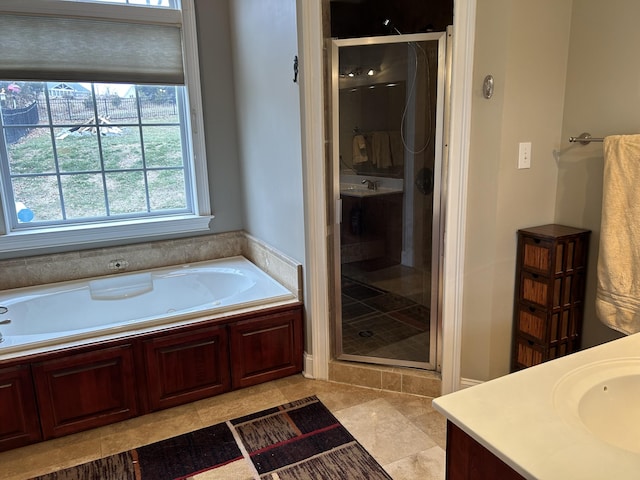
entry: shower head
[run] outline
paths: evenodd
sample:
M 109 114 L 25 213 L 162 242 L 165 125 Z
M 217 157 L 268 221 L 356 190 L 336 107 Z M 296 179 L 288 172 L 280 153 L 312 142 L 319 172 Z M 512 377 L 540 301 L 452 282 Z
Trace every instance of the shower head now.
M 384 19 L 382 23 L 384 27 L 388 29 L 391 32 L 393 32 L 399 35 L 403 35 L 402 34 L 395 26 L 391 21 L 391 20 L 387 18 L 388 19 Z

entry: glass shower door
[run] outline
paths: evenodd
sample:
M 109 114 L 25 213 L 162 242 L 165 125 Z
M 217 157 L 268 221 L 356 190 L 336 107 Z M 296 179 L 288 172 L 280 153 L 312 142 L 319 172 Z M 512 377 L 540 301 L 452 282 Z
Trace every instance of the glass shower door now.
M 446 32 L 424 34 L 334 40 L 332 53 L 333 137 L 333 192 L 337 211 L 334 235 L 335 301 L 335 350 L 338 359 L 431 369 L 437 369 L 441 233 L 440 222 L 441 195 L 440 186 L 443 158 L 444 103 L 447 65 Z

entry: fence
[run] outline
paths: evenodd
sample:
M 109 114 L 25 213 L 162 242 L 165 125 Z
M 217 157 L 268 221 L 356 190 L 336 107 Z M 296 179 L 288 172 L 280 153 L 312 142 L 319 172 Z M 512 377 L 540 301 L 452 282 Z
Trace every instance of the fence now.
M 14 109 L 2 109 L 2 122 L 5 126 L 12 125 L 37 125 L 39 122 L 39 110 L 37 101 L 26 107 Z M 15 143 L 28 134 L 31 129 L 28 127 L 17 127 L 5 129 L 5 138 L 8 143 L 11 144 Z
M 53 125 L 78 124 L 86 123 L 94 119 L 94 105 L 90 98 L 83 99 L 67 98 L 50 98 L 49 103 L 52 121 Z M 138 106 L 135 98 L 125 98 L 100 98 L 95 101 L 99 117 L 106 118 L 112 123 L 138 123 Z M 49 113 L 45 101 L 37 101 L 27 107 L 16 109 L 2 109 L 2 120 L 4 126 L 19 125 L 31 125 L 48 124 Z M 140 100 L 140 113 L 142 121 L 157 121 L 178 122 L 176 101 L 156 102 Z M 7 142 L 11 144 L 16 142 L 30 132 L 31 128 L 27 127 L 5 128 L 5 137 Z
M 94 116 L 93 103 L 90 98 L 83 99 L 67 98 L 52 98 L 49 100 L 52 119 L 54 124 L 86 122 Z M 100 117 L 108 118 L 112 123 L 129 122 L 136 123 L 138 119 L 137 99 L 133 98 L 125 98 L 114 97 L 110 98 L 96 98 L 96 106 Z M 175 101 L 161 102 L 156 102 L 140 100 L 140 113 L 143 120 L 171 119 L 177 115 L 177 107 Z M 46 103 L 38 102 L 41 118 L 47 118 Z

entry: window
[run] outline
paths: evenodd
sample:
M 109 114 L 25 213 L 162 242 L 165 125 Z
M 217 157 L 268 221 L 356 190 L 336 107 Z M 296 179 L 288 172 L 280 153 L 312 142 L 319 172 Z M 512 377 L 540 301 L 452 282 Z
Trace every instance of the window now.
M 0 251 L 164 234 L 207 229 L 210 217 L 197 64 L 193 0 L 80 0 L 37 0 L 26 2 L 8 0 L 0 4 L 0 36 L 4 41 L 0 54 L 0 173 L 5 231 L 0 233 Z

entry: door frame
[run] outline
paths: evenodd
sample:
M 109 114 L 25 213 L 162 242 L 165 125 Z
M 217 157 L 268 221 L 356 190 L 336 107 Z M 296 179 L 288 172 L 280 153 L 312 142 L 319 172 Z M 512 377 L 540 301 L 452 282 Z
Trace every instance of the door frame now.
M 323 0 L 296 0 L 298 23 L 298 39 L 300 58 L 300 82 L 305 234 L 305 256 L 304 287 L 306 322 L 308 332 L 305 359 L 305 374 L 314 378 L 327 380 L 330 360 L 330 307 L 329 296 L 327 198 L 325 190 L 325 130 L 323 80 L 325 76 L 323 56 L 322 11 Z M 470 137 L 476 0 L 454 0 L 454 27 L 455 37 L 452 50 L 452 65 L 449 134 L 445 141 L 449 159 L 444 186 L 447 190 L 448 207 L 443 212 L 445 224 L 445 239 L 443 251 L 442 360 L 442 394 L 460 389 L 461 350 L 467 182 Z

